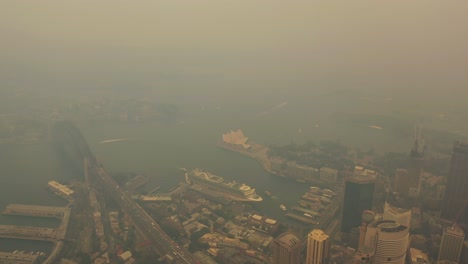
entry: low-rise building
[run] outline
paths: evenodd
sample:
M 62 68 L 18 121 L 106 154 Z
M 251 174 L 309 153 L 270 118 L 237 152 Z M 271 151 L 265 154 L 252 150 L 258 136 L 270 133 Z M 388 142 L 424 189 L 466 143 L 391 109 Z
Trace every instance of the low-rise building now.
M 330 168 L 326 167 L 322 167 L 321 169 L 320 167 L 320 181 L 324 182 L 325 183 L 333 184 L 336 182 L 338 175 L 338 171 L 335 169 Z
M 411 260 L 411 264 L 430 264 L 428 254 L 423 252 L 423 251 L 413 248 L 410 248 L 409 253 L 410 256 L 409 257 Z
M 64 185 L 61 184 L 55 181 L 51 181 L 49 182 L 48 183 L 48 187 L 51 191 L 65 199 L 70 200 L 74 194 L 74 191 L 69 188 L 68 186 Z
M 271 234 L 277 231 L 279 227 L 279 222 L 273 219 L 262 216 L 255 214 L 254 214 L 250 217 L 249 222 L 250 226 L 254 229 L 263 232 Z

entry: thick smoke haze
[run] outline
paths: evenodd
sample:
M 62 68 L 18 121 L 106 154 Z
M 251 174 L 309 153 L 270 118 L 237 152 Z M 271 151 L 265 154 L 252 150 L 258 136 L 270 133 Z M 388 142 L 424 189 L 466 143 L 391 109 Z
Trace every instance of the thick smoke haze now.
M 53 91 L 67 95 L 68 91 L 110 89 L 124 90 L 130 94 L 142 89 L 174 96 L 191 96 L 221 98 L 233 96 L 239 98 L 249 94 L 255 97 L 294 97 L 313 95 L 315 91 L 342 89 L 360 90 L 391 97 L 408 96 L 431 98 L 435 96 L 458 100 L 467 95 L 468 45 L 468 4 L 464 1 L 381 1 L 369 0 L 347 1 L 216 1 L 209 0 L 191 1 L 81 1 L 18 1 L 0 2 L 0 33 L 2 37 L 0 69 L 3 90 Z

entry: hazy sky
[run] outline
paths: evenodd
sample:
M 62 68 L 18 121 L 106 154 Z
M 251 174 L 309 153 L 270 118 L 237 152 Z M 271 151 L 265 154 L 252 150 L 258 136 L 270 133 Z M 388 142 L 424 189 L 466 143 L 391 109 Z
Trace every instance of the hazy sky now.
M 383 91 L 390 96 L 404 90 L 411 90 L 411 94 L 424 93 L 435 95 L 450 92 L 450 97 L 466 98 L 468 94 L 468 0 L 398 0 L 386 1 L 372 0 L 312 1 L 238 0 L 234 1 L 216 0 L 160 0 L 142 1 L 106 0 L 54 1 L 0 0 L 0 89 L 55 90 L 112 88 L 125 90 L 148 89 L 178 95 L 201 95 L 224 96 L 249 93 L 255 96 L 294 96 L 310 94 L 314 90 L 337 89 L 359 89 Z

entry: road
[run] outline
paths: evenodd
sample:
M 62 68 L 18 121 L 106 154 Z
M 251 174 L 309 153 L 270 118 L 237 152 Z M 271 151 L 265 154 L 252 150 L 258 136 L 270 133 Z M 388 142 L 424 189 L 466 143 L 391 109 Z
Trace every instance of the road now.
M 123 210 L 132 218 L 136 228 L 140 230 L 145 237 L 147 239 L 157 246 L 158 250 L 163 252 L 172 257 L 176 263 L 198 263 L 198 260 L 185 248 L 181 247 L 170 238 L 144 209 L 137 203 L 131 199 L 130 195 L 117 184 L 108 174 L 103 168 L 99 166 L 92 170 L 91 173 L 95 171 L 97 176 L 101 179 L 103 184 L 106 189 L 120 205 L 122 210 Z

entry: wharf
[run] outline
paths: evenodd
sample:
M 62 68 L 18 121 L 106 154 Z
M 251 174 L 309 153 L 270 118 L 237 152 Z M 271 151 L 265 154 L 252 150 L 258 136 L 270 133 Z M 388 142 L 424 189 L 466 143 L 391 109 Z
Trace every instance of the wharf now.
M 54 242 L 55 246 L 47 259 L 42 264 L 50 264 L 56 259 L 64 245 L 63 241 L 65 238 L 71 214 L 71 208 L 67 207 L 39 206 L 33 205 L 9 204 L 3 212 L 3 214 L 28 216 L 56 218 L 61 219 L 61 225 L 57 228 L 46 228 L 27 226 L 0 225 L 0 237 L 7 238 L 29 240 L 45 241 Z M 9 262 L 1 262 L 0 258 L 0 263 L 11 263 Z
M 300 205 L 302 205 L 302 204 L 310 207 L 320 209 L 321 207 L 321 206 L 320 202 L 309 202 L 311 201 L 301 199 L 299 202 Z
M 148 191 L 148 195 L 151 195 L 157 191 L 162 187 L 159 186 L 157 186 L 149 192 Z
M 62 238 L 62 233 L 59 229 L 38 227 L 26 226 L 2 225 L 0 225 L 0 237 L 6 238 L 19 239 L 33 240 L 40 241 L 47 241 L 54 242 Z
M 0 263 L 9 264 L 34 264 L 39 263 L 39 259 L 40 257 L 41 256 L 32 254 L 16 253 L 4 252 L 0 252 Z
M 308 195 L 303 195 L 302 194 L 301 199 L 306 201 L 320 203 L 320 199 L 315 197 L 312 197 Z
M 304 213 L 310 214 L 312 216 L 319 216 L 321 215 L 317 212 L 312 210 L 302 208 L 302 207 L 301 207 L 296 206 L 292 207 L 292 210 Z
M 150 181 L 150 178 L 146 176 L 140 175 L 138 175 L 136 176 L 128 181 L 129 182 L 125 183 L 125 189 L 129 191 L 129 192 L 133 192 L 146 184 Z
M 287 213 L 286 216 L 293 219 L 306 224 L 314 224 L 317 222 L 310 218 L 303 216 L 298 215 L 291 213 Z
M 13 204 L 9 204 L 1 214 L 10 215 L 30 216 L 39 217 L 44 217 L 62 219 L 66 215 L 67 211 L 69 212 L 71 208 L 63 207 L 43 206 L 31 205 Z

